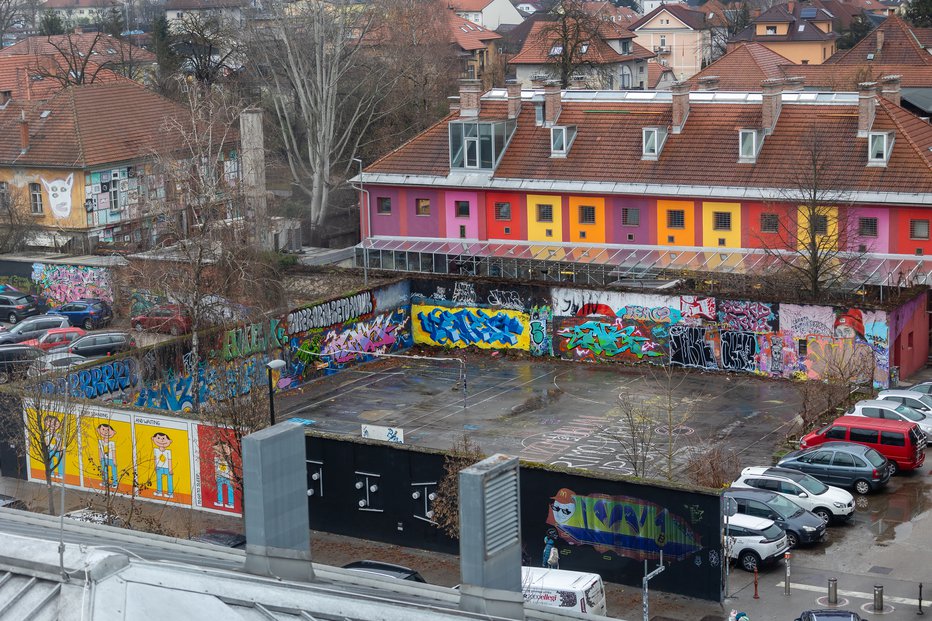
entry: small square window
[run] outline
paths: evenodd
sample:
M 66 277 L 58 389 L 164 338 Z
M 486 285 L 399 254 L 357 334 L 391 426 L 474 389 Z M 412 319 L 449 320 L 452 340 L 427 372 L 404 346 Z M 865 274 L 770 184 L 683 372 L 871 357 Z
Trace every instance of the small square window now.
M 430 216 L 430 199 L 422 198 L 418 198 L 416 201 L 416 216 Z
M 800 356 L 806 356 L 808 349 L 808 341 L 804 339 L 799 339 L 801 340 L 797 340 L 797 354 Z
M 469 201 L 455 201 L 455 213 L 456 217 L 470 217 L 470 205 Z
M 684 229 L 685 227 L 685 210 L 667 210 L 667 228 Z
M 775 26 L 766 26 L 766 34 L 769 35 L 776 35 L 777 33 L 777 27 Z
M 929 220 L 925 219 L 917 220 L 910 220 L 910 238 L 920 240 L 929 240 Z
M 459 236 L 462 240 L 466 238 L 466 226 L 464 225 L 460 225 L 459 228 Z
M 777 214 L 769 213 L 762 213 L 761 216 L 761 225 L 760 223 L 761 232 L 766 233 L 777 233 L 779 229 L 779 219 Z
M 545 232 L 545 237 L 552 237 L 553 235 L 552 229 L 546 229 Z
M 812 221 L 813 231 L 815 235 L 826 235 L 828 232 L 828 217 L 825 215 L 814 215 Z
M 507 235 L 511 234 L 511 228 L 509 227 L 504 227 L 504 234 Z
M 640 222 L 640 212 L 639 208 L 622 208 L 622 226 L 639 226 Z
M 579 224 L 596 224 L 596 210 L 594 206 L 579 206 Z
M 860 217 L 858 229 L 860 237 L 878 237 L 878 219 L 875 217 Z
M 495 211 L 495 219 L 499 221 L 511 221 L 511 206 L 509 202 L 497 202 L 494 207 Z
M 720 231 L 732 231 L 731 213 L 729 212 L 713 212 L 713 230 Z
M 635 239 L 635 238 L 634 234 L 629 234 L 631 233 L 627 234 L 627 241 L 634 241 Z
M 726 239 L 724 238 L 718 238 L 718 246 L 722 247 L 726 246 Z
M 581 239 L 585 239 L 586 237 L 586 231 L 580 231 L 579 234 L 579 238 Z
M 544 222 L 553 222 L 553 206 L 549 204 L 539 204 L 536 206 L 537 214 L 537 222 L 543 223 Z
M 671 235 L 670 235 L 668 236 L 667 237 L 667 243 L 674 243 L 675 241 L 675 237 Z
M 391 214 L 391 197 L 377 197 L 377 214 Z

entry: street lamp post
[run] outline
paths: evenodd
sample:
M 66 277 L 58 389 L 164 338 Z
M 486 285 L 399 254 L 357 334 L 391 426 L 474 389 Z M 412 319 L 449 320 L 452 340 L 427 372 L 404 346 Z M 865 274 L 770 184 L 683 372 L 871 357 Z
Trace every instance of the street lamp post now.
M 280 359 L 275 359 L 270 361 L 266 364 L 267 368 L 269 397 L 270 419 L 270 426 L 275 425 L 274 393 L 273 376 L 273 370 L 281 370 L 285 365 L 285 361 Z

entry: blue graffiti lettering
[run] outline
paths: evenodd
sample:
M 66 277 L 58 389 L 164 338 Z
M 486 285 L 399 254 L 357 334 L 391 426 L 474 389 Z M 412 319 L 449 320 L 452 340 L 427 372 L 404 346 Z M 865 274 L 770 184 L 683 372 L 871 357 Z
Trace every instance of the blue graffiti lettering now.
M 523 333 L 524 327 L 518 319 L 502 312 L 487 312 L 481 309 L 463 309 L 454 311 L 438 308 L 434 308 L 428 312 L 419 312 L 418 317 L 423 331 L 429 334 L 432 340 L 443 345 L 464 344 L 468 345 L 482 343 L 490 345 L 500 344 L 507 346 L 516 346 L 519 336 Z

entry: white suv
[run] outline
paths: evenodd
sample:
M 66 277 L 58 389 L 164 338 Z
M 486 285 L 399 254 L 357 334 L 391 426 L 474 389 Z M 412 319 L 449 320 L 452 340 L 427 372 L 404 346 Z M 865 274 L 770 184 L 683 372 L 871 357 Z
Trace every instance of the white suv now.
M 820 516 L 828 524 L 832 519 L 847 520 L 854 514 L 854 499 L 850 493 L 839 488 L 829 486 L 802 472 L 786 468 L 772 467 L 746 467 L 731 487 L 764 489 L 778 493 L 800 506 Z
M 747 571 L 752 572 L 763 564 L 769 563 L 783 556 L 790 547 L 785 532 L 773 520 L 738 513 L 727 518 L 725 533 L 729 558 L 736 559 L 742 568 Z

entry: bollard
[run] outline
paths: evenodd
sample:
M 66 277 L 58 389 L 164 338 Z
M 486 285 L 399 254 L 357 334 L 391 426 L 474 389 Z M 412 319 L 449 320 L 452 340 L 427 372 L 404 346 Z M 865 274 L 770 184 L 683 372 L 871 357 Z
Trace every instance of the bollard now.
M 828 578 L 828 604 L 831 606 L 836 606 L 838 602 L 837 601 L 837 578 Z
M 788 597 L 791 593 L 790 588 L 790 579 L 791 573 L 790 566 L 791 552 L 786 552 L 784 557 L 785 559 L 785 581 L 784 595 Z
M 882 612 L 884 608 L 883 601 L 883 585 L 874 585 L 874 595 L 873 608 L 874 612 Z
M 924 613 L 922 605 L 922 591 L 923 587 L 922 583 L 919 583 L 919 589 L 918 608 L 917 615 L 921 615 L 920 616 L 924 615 Z
M 755 565 L 754 574 L 754 593 L 753 598 L 755 599 L 759 599 L 758 586 L 758 569 Z

